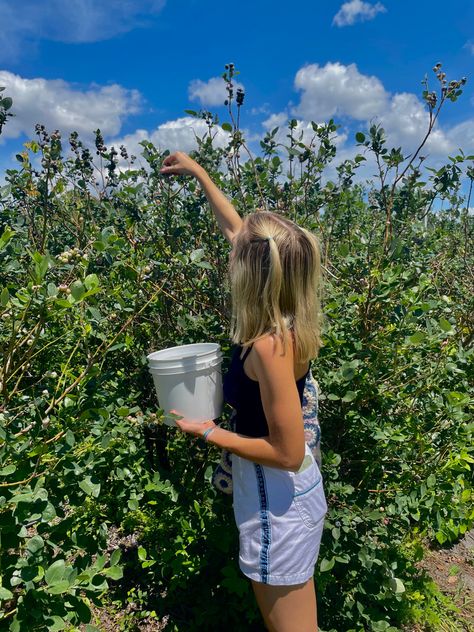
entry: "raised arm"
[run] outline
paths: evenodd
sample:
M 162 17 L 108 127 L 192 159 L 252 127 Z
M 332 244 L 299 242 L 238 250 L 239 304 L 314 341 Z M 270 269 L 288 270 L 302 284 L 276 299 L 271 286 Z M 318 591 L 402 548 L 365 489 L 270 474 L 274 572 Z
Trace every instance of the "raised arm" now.
M 226 239 L 231 243 L 234 237 L 239 231 L 242 224 L 242 220 L 234 207 L 213 182 L 203 167 L 183 152 L 176 152 L 166 158 L 160 171 L 162 174 L 175 175 L 190 175 L 196 177 L 200 184 L 214 213 L 220 228 Z

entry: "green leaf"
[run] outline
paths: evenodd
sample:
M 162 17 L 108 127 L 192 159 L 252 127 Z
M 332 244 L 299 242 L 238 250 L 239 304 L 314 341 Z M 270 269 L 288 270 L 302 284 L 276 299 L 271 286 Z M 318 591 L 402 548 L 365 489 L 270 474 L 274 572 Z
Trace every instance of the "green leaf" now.
M 105 566 L 107 559 L 106 555 L 101 554 L 97 557 L 93 567 L 97 569 L 98 570 L 102 570 Z
M 0 470 L 0 476 L 7 476 L 15 472 L 16 470 L 16 466 L 13 464 L 11 464 L 1 469 Z
M 85 290 L 84 286 L 81 281 L 77 280 L 75 281 L 74 281 L 70 287 L 72 296 L 73 296 L 76 301 L 77 301 L 81 300 L 84 295 L 86 290 Z
M 206 261 L 200 261 L 195 263 L 196 266 L 205 269 L 213 269 L 212 265 L 210 263 Z
M 57 583 L 63 579 L 66 569 L 65 560 L 61 559 L 53 562 L 45 572 L 45 579 L 48 585 L 52 585 Z
M 4 287 L 1 292 L 0 297 L 0 306 L 5 307 L 8 303 L 10 297 L 9 292 L 7 287 Z
M 4 230 L 4 231 L 0 237 L 0 250 L 2 250 L 10 240 L 13 236 L 16 233 L 8 226 L 6 226 Z
M 391 578 L 389 582 L 390 587 L 393 591 L 396 594 L 400 594 L 404 592 L 405 592 L 405 587 L 403 583 L 400 579 L 396 578 Z
M 57 287 L 54 283 L 50 282 L 47 286 L 47 292 L 49 297 L 53 297 L 57 296 L 58 292 L 58 288 Z
M 421 342 L 425 339 L 426 335 L 424 332 L 420 331 L 416 332 L 408 338 L 409 342 L 412 344 L 417 344 Z
M 102 572 L 102 574 L 114 580 L 122 579 L 123 575 L 123 571 L 122 567 L 117 566 L 113 566 L 111 567 L 105 568 Z
M 20 574 L 21 578 L 26 582 L 30 582 L 34 580 L 37 576 L 39 580 L 39 577 L 40 571 L 38 566 L 26 566 L 21 569 Z
M 222 128 L 223 130 L 228 132 L 232 132 L 232 128 L 233 129 L 231 124 L 226 122 L 222 124 Z
M 36 282 L 39 283 L 43 280 L 49 267 L 50 259 L 48 255 L 42 255 L 36 251 L 32 256 L 35 262 L 35 270 Z
M 320 564 L 320 571 L 322 572 L 326 572 L 330 570 L 334 567 L 335 561 L 334 557 L 329 560 L 325 559 L 327 558 L 323 558 Z
M 346 402 L 350 402 L 354 400 L 357 396 L 357 393 L 353 391 L 347 391 L 343 397 L 342 396 L 342 401 Z
M 89 290 L 95 289 L 99 287 L 100 284 L 99 279 L 96 274 L 90 274 L 85 277 L 84 282 L 85 287 Z
M 5 600 L 12 599 L 13 597 L 13 593 L 7 589 L 3 587 L 0 586 L 0 600 Z
M 195 250 L 191 252 L 190 257 L 190 261 L 192 262 L 196 262 L 200 260 L 201 260 L 205 253 L 204 249 L 200 248 Z
M 66 580 L 62 580 L 58 582 L 47 586 L 46 589 L 50 594 L 60 594 L 64 593 L 68 591 L 70 587 L 70 582 Z
M 57 615 L 53 615 L 47 618 L 46 621 L 48 632 L 58 632 L 65 629 L 67 625 L 63 618 Z
M 38 535 L 36 535 L 30 539 L 27 544 L 27 548 L 31 553 L 35 553 L 39 550 L 44 547 L 44 541 L 42 537 Z
M 88 495 L 90 495 L 94 497 L 98 497 L 100 493 L 101 484 L 98 482 L 94 482 L 90 476 L 86 476 L 82 481 L 80 481 L 79 485 L 84 492 Z
M 438 322 L 439 325 L 442 330 L 446 332 L 452 331 L 452 326 L 450 322 L 446 319 L 445 318 L 441 318 Z
M 52 503 L 48 502 L 45 508 L 42 512 L 41 514 L 43 521 L 49 522 L 51 520 L 57 516 L 56 511 L 54 506 Z
M 361 132 L 357 132 L 355 136 L 357 142 L 359 143 L 363 143 L 365 140 L 365 135 Z
M 197 112 L 193 110 L 189 109 L 184 110 L 185 113 L 191 116 L 197 116 Z
M 87 604 L 83 601 L 78 599 L 74 604 L 75 613 L 79 619 L 83 623 L 89 623 L 91 619 L 91 611 Z
M 106 245 L 103 241 L 97 240 L 95 241 L 94 241 L 92 245 L 94 249 L 100 252 L 104 251 L 106 249 Z
M 65 299 L 56 299 L 54 303 L 56 307 L 57 306 L 65 308 L 71 308 L 73 304 Z
M 11 97 L 6 97 L 2 99 L 1 104 L 4 110 L 8 110 L 12 107 L 13 101 Z

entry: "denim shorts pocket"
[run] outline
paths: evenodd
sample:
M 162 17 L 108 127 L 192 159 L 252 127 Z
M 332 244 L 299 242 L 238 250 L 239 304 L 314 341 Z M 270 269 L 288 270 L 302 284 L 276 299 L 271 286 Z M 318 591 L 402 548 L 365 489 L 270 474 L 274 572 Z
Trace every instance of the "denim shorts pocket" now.
M 301 472 L 295 473 L 293 478 L 294 490 L 293 498 L 294 504 L 304 524 L 309 528 L 315 528 L 324 517 L 327 511 L 327 505 L 324 492 L 322 476 L 316 463 Z

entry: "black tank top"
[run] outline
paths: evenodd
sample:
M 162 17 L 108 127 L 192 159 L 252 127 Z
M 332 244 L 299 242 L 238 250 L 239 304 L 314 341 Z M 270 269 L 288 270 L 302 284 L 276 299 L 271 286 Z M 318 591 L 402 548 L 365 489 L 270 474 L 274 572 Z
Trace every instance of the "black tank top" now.
M 246 351 L 242 359 L 240 357 L 243 347 L 237 344 L 234 350 L 229 368 L 223 379 L 224 400 L 236 410 L 235 420 L 237 433 L 252 437 L 263 437 L 269 435 L 268 425 L 261 400 L 259 382 L 248 377 L 244 371 L 243 365 L 251 349 L 252 345 Z M 307 373 L 296 382 L 301 405 L 302 405 L 304 386 L 310 368 L 309 366 Z

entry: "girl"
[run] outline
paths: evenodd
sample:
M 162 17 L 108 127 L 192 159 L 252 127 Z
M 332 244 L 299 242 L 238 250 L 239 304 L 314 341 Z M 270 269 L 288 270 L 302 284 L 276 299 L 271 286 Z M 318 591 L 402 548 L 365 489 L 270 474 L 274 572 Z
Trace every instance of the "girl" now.
M 303 390 L 311 359 L 317 356 L 320 345 L 320 313 L 318 295 L 320 279 L 320 253 L 317 239 L 313 234 L 280 215 L 266 211 L 250 214 L 242 220 L 232 205 L 213 183 L 204 169 L 184 153 L 178 152 L 164 159 L 161 174 L 187 174 L 197 178 L 214 212 L 222 232 L 232 246 L 229 264 L 232 300 L 231 338 L 236 345 L 230 368 L 224 379 L 224 399 L 235 408 L 236 433 L 220 428 L 211 420 L 200 424 L 182 419 L 176 422 L 181 430 L 232 452 L 233 507 L 239 533 L 239 567 L 250 578 L 257 602 L 268 630 L 276 632 L 314 632 L 317 628 L 316 596 L 313 578 L 327 507 L 319 468 L 305 440 L 302 413 Z

